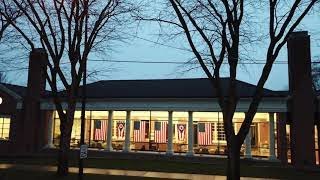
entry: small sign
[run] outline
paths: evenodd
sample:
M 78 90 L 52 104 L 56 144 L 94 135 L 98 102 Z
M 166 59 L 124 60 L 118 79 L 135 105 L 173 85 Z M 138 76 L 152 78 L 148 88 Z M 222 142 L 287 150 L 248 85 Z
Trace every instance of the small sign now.
M 80 159 L 84 159 L 87 158 L 88 150 L 88 145 L 86 144 L 84 144 L 80 146 Z

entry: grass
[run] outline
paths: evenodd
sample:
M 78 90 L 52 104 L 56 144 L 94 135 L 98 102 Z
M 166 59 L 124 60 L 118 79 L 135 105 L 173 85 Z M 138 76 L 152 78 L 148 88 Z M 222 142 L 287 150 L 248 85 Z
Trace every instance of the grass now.
M 85 167 L 97 168 L 116 169 L 140 170 L 147 171 L 171 172 L 182 173 L 191 173 L 204 174 L 221 175 L 225 175 L 226 159 L 216 158 L 215 162 L 210 164 L 204 163 L 180 162 L 161 160 L 154 161 L 150 160 L 129 160 L 117 159 L 95 158 L 85 159 Z M 263 162 L 241 160 L 241 176 L 248 177 L 272 178 L 283 179 L 320 179 L 320 167 L 318 171 L 299 171 L 295 169 L 288 167 L 282 167 L 279 163 Z M 15 158 L 17 159 L 1 158 L 0 163 L 14 163 L 21 164 L 44 165 L 56 165 L 56 160 L 52 158 Z M 77 166 L 77 159 L 70 159 L 70 166 Z M 89 177 L 94 179 L 96 177 Z M 112 178 L 118 178 L 117 176 Z M 35 179 L 34 177 L 29 179 Z M 118 177 L 121 179 L 122 177 Z

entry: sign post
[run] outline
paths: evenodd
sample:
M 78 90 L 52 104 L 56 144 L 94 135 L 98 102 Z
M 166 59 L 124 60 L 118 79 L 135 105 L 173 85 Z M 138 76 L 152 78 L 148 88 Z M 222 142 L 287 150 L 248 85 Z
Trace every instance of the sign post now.
M 84 59 L 83 81 L 83 85 L 81 91 L 82 95 L 82 99 L 81 116 L 81 135 L 80 142 L 79 161 L 79 170 L 78 177 L 79 180 L 83 180 L 83 159 L 88 157 L 87 156 L 88 145 L 86 145 L 84 141 L 85 135 L 85 118 L 86 100 L 86 78 L 87 72 L 86 74 L 87 68 L 86 70 L 87 63 L 87 59 Z
M 88 150 L 88 145 L 86 144 L 84 144 L 80 146 L 80 159 L 86 159 L 87 158 Z

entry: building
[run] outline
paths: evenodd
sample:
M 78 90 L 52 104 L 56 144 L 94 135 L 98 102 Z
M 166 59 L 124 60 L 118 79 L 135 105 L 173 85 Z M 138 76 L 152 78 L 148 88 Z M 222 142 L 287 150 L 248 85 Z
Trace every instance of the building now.
M 216 100 L 212 86 L 208 79 L 168 79 L 166 80 L 139 80 L 99 81 L 87 85 L 87 103 L 85 141 L 92 148 L 123 151 L 160 151 L 170 153 L 176 152 L 190 154 L 225 154 L 226 142 L 223 126 L 222 114 Z M 40 101 L 39 108 L 40 119 L 32 121 L 32 127 L 26 125 L 22 119 L 24 111 L 23 100 L 28 92 L 27 87 L 5 84 L 1 83 L 0 87 L 1 103 L 0 107 L 1 113 L 0 129 L 1 151 L 13 152 L 20 149 L 20 142 L 30 138 L 30 130 L 34 128 L 36 137 L 33 146 L 37 149 L 58 146 L 60 133 L 59 128 L 60 122 L 49 93 L 45 90 Z M 277 146 L 275 142 L 279 141 L 277 130 L 277 121 L 285 121 L 281 115 L 287 112 L 287 92 L 265 90 L 263 99 L 252 124 L 249 138 L 243 146 L 242 154 L 249 158 L 253 156 L 277 159 Z M 237 111 L 234 117 L 234 125 L 236 132 L 239 128 L 244 117 L 244 112 L 247 108 L 255 86 L 238 80 L 239 93 L 240 100 Z M 71 140 L 71 147 L 78 147 L 80 140 L 80 104 L 78 104 L 78 111 L 76 111 Z M 223 79 L 223 86 L 227 85 L 228 79 Z M 287 131 L 289 137 L 289 127 Z
M 103 149 L 107 151 L 141 151 L 166 152 L 166 154 L 183 153 L 190 156 L 198 154 L 226 154 L 226 140 L 223 128 L 222 114 L 218 105 L 214 89 L 208 79 L 164 79 L 160 80 L 116 80 L 95 82 L 87 85 L 87 92 L 85 142 L 93 149 Z M 42 50 L 36 50 L 30 53 L 28 87 L 0 83 L 0 153 L 14 153 L 37 152 L 44 148 L 51 148 L 58 145 L 60 133 L 59 128 L 60 121 L 55 109 L 50 92 L 45 90 L 45 84 L 42 65 L 44 54 Z M 290 134 L 292 121 L 288 113 L 287 105 L 289 92 L 263 89 L 263 99 L 259 106 L 258 111 L 254 119 L 249 133 L 241 150 L 241 154 L 246 158 L 261 157 L 272 160 L 278 159 L 285 163 L 291 158 L 290 147 L 294 147 L 291 140 L 294 135 Z M 239 103 L 233 120 L 235 131 L 238 131 L 255 89 L 254 85 L 237 80 Z M 71 136 L 71 147 L 79 147 L 80 137 L 80 110 L 82 104 L 78 103 Z M 314 129 L 312 133 L 313 137 L 312 145 L 315 158 L 319 164 L 318 130 L 316 126 L 318 120 L 312 119 Z M 222 81 L 222 88 L 226 89 L 229 79 L 225 77 Z M 65 96 L 65 92 L 61 92 L 59 96 Z

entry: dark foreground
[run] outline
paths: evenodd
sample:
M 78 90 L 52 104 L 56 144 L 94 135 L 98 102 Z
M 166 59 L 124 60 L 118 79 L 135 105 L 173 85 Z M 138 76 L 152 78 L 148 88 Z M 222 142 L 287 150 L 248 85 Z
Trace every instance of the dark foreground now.
M 224 158 L 211 158 L 192 159 L 175 157 L 163 158 L 152 157 L 152 155 L 140 155 L 128 154 L 124 155 L 120 153 L 116 153 L 111 156 L 95 156 L 85 160 L 85 167 L 89 168 L 112 169 L 134 170 L 143 171 L 171 172 L 178 173 L 198 174 L 215 175 L 225 175 L 225 171 L 227 160 Z M 320 179 L 320 167 L 306 170 L 298 170 L 288 166 L 283 166 L 278 162 L 269 162 L 253 160 L 241 160 L 241 176 L 244 177 L 269 178 L 280 179 Z M 58 179 L 53 172 L 35 171 L 16 169 L 13 168 L 9 169 L 0 169 L 0 180 L 33 179 L 47 179 L 45 180 Z M 51 165 L 56 166 L 56 161 L 55 156 L 46 154 L 41 156 L 6 156 L 0 157 L 0 164 L 15 164 L 38 165 L 46 166 Z M 86 179 L 100 179 L 108 177 L 108 179 L 144 179 L 140 177 L 129 177 L 92 174 L 86 174 Z M 71 155 L 70 162 L 70 166 L 77 167 L 77 159 L 75 155 Z M 66 178 L 61 178 L 67 180 L 72 179 L 76 179 L 77 174 L 72 174 Z M 132 158 L 127 159 L 128 156 L 132 156 Z

